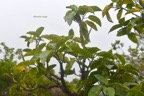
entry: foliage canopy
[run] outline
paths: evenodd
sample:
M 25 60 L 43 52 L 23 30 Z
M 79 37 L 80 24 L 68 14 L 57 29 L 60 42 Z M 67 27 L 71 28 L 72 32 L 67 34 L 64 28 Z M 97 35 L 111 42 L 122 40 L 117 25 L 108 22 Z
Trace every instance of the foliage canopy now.
M 27 48 L 18 51 L 14 54 L 14 49 L 9 49 L 5 44 L 0 44 L 5 47 L 3 48 L 5 51 L 4 58 L 0 60 L 0 72 L 2 73 L 0 76 L 0 84 L 5 87 L 0 87 L 1 96 L 98 96 L 102 95 L 107 96 L 144 96 L 143 67 L 144 69 L 143 60 L 143 48 L 140 48 L 140 44 L 143 40 L 144 12 L 144 0 L 111 0 L 111 3 L 105 6 L 106 7 L 102 10 L 97 6 L 91 6 L 85 5 L 81 6 L 71 5 L 66 7 L 68 10 L 64 16 L 64 20 L 70 25 L 74 22 L 79 26 L 79 36 L 76 37 L 73 29 L 70 29 L 67 36 L 60 36 L 56 34 L 42 34 L 44 27 L 40 27 L 35 31 L 30 31 L 26 33 L 26 35 L 21 36 L 27 44 Z M 90 38 L 91 30 L 99 31 L 98 30 L 97 26 L 102 26 L 102 22 L 97 16 L 98 12 L 101 12 L 103 17 L 107 16 L 106 17 L 109 22 L 113 22 L 111 16 L 110 10 L 115 10 L 118 23 L 111 27 L 109 32 L 117 32 L 117 36 L 122 36 L 126 35 L 131 41 L 137 44 L 136 48 L 128 48 L 130 55 L 122 54 L 118 53 L 116 49 L 121 49 L 123 45 L 120 41 L 116 41 L 112 46 L 112 49 L 107 51 L 103 51 L 97 47 L 88 46 L 88 43 L 90 43 Z M 23 61 L 17 64 L 14 60 L 14 56 L 17 54 Z M 70 81 L 66 81 L 66 78 L 70 75 L 74 75 L 77 77 Z M 55 67 L 59 67 L 59 74 L 55 73 Z M 30 48 L 30 44 L 35 44 L 35 48 Z M 56 59 L 57 63 L 53 64 L 52 59 Z M 10 84 L 5 84 L 9 81 Z M 30 59 L 25 59 L 27 57 Z M 141 15 L 136 14 L 140 13 Z M 129 18 L 126 17 L 129 16 Z

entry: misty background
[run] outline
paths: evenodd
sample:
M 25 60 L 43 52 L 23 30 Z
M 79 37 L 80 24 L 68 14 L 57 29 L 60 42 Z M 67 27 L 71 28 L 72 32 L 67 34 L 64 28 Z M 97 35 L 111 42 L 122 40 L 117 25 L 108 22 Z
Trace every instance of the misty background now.
M 76 23 L 74 23 L 70 26 L 65 22 L 63 18 L 67 10 L 66 7 L 67 6 L 74 4 L 78 6 L 81 5 L 96 5 L 100 7 L 102 9 L 108 4 L 109 4 L 111 0 L 60 0 L 62 1 L 56 0 L 1 0 L 0 7 L 0 33 L 0 42 L 5 42 L 8 46 L 16 48 L 25 48 L 26 46 L 26 42 L 25 44 L 24 39 L 20 38 L 21 35 L 25 35 L 27 31 L 35 31 L 37 28 L 42 26 L 45 27 L 43 34 L 50 34 L 67 35 L 68 32 L 72 27 L 77 34 L 78 28 Z M 102 23 L 102 27 L 98 27 L 98 31 L 92 31 L 91 36 L 90 34 L 91 40 L 90 46 L 96 46 L 102 49 L 103 50 L 109 50 L 111 47 L 111 43 L 115 41 L 121 39 L 123 43 L 124 41 L 125 46 L 134 45 L 127 37 L 116 37 L 116 32 L 111 32 L 113 33 L 108 34 L 108 32 L 113 25 L 117 22 L 116 19 L 116 15 L 114 11 L 111 11 L 110 15 L 111 15 L 114 22 L 115 23 L 109 23 L 106 18 L 102 18 L 101 12 L 96 13 L 97 16 L 101 19 Z

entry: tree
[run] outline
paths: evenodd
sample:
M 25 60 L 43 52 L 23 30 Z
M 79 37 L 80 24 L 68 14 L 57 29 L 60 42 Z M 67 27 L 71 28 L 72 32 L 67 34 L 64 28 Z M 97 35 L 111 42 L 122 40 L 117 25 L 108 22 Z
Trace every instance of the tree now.
M 139 68 L 134 65 L 134 62 L 131 62 L 131 60 L 125 58 L 123 54 L 119 54 L 112 49 L 108 51 L 102 51 L 96 47 L 91 47 L 87 45 L 90 41 L 90 36 L 91 30 L 98 31 L 97 26 L 102 26 L 101 20 L 95 14 L 102 11 L 102 15 L 107 17 L 108 21 L 112 22 L 109 11 L 111 9 L 117 10 L 117 17 L 118 23 L 111 28 L 109 32 L 118 30 L 117 32 L 117 36 L 127 35 L 130 40 L 138 45 L 139 45 L 139 41 L 143 36 L 143 3 L 137 1 L 127 0 L 112 0 L 110 4 L 108 5 L 102 10 L 97 6 L 87 6 L 89 5 L 80 6 L 72 5 L 65 7 L 69 9 L 64 17 L 65 21 L 70 25 L 74 22 L 79 26 L 79 35 L 77 38 L 73 29 L 70 29 L 67 36 L 61 36 L 54 34 L 42 34 L 44 27 L 40 27 L 35 31 L 30 31 L 25 35 L 21 36 L 21 38 L 24 38 L 27 44 L 28 48 L 21 50 L 23 51 L 22 55 L 23 61 L 17 65 L 13 67 L 13 74 L 12 79 L 14 83 L 10 88 L 9 92 L 11 96 L 19 95 L 32 96 L 60 96 L 99 96 L 99 94 L 103 94 L 105 96 L 144 96 L 143 87 L 144 89 L 143 76 Z M 71 82 L 64 80 L 70 75 L 75 75 L 79 77 Z M 54 73 L 54 69 L 57 65 L 59 68 L 59 74 Z M 126 19 L 125 15 L 132 14 L 130 19 Z M 62 93 L 57 94 L 53 94 L 52 90 L 58 91 Z M 54 65 L 50 60 L 54 59 L 58 62 Z M 30 44 L 35 43 L 35 48 L 30 48 Z M 76 71 L 75 65 L 78 65 L 79 69 L 79 72 Z M 142 16 L 137 15 L 135 12 L 141 12 Z M 26 60 L 25 57 L 29 57 L 31 59 Z M 132 54 L 128 57 L 134 57 Z M 114 44 L 112 48 L 116 47 Z
M 0 64 L 0 87 L 1 85 L 0 90 L 0 95 L 3 96 L 8 96 L 9 92 L 8 89 L 9 91 L 9 87 L 13 85 L 13 80 L 11 79 L 12 71 L 12 67 L 16 66 L 16 57 L 19 57 L 20 60 L 20 55 L 18 53 L 20 49 L 16 51 L 15 52 L 14 48 L 10 48 L 3 42 L 1 42 L 0 45 L 0 57 L 1 55 Z

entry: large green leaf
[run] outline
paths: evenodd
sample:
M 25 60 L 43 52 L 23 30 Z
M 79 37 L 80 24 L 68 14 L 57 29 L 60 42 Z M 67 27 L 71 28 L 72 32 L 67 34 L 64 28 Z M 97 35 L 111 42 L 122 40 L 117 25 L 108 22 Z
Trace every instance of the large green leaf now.
M 75 72 L 74 68 L 73 70 L 65 70 L 65 74 L 68 75 L 73 75 Z
M 10 87 L 9 91 L 9 95 L 11 96 L 15 96 L 16 95 L 17 85 L 18 84 L 14 84 Z
M 39 37 L 44 29 L 44 27 L 39 27 L 36 31 L 36 36 Z
M 46 39 L 49 40 L 58 41 L 60 37 L 61 36 L 59 36 L 55 34 L 52 34 L 48 35 L 42 35 L 41 37 Z
M 131 89 L 142 91 L 140 90 L 142 90 L 142 86 L 144 85 L 141 84 L 139 84 L 135 86 Z
M 78 11 L 79 14 L 83 15 L 89 12 L 92 13 L 94 13 L 94 11 L 92 7 L 85 5 L 81 6 L 79 6 Z
M 106 6 L 105 7 L 102 12 L 102 16 L 104 17 L 108 12 L 113 5 L 113 3 L 110 4 Z
M 102 75 L 97 74 L 95 75 L 94 75 L 99 81 L 100 82 L 106 85 L 108 85 L 108 79 L 102 76 Z
M 86 20 L 85 22 L 92 28 L 96 31 L 97 31 L 97 27 L 96 26 L 93 22 Z
M 121 9 L 120 9 L 117 14 L 117 19 L 120 20 L 122 15 L 123 10 Z
M 33 60 L 28 60 L 18 63 L 17 67 L 18 66 L 25 66 L 34 65 L 35 64 Z
M 135 33 L 129 33 L 128 36 L 129 39 L 133 42 L 137 44 L 138 44 L 138 40 Z
M 48 60 L 46 59 L 51 59 L 52 53 L 52 51 L 48 50 L 44 51 L 42 51 L 39 56 L 40 59 L 42 64 L 43 64 Z
M 30 50 L 26 53 L 25 54 L 24 56 L 30 56 L 40 53 L 44 47 L 45 47 L 46 43 L 42 43 L 42 45 L 41 43 L 37 49 Z
M 109 32 L 111 32 L 123 26 L 121 24 L 117 24 L 113 26 L 112 26 Z
M 69 37 L 70 35 L 73 39 L 74 36 L 74 32 L 73 29 L 70 29 L 68 35 Z
M 104 87 L 104 91 L 106 95 L 107 96 L 115 96 L 115 89 L 111 87 L 106 87 L 105 89 Z
M 106 16 L 108 21 L 113 23 L 113 22 L 109 13 L 108 11 L 106 14 Z
M 91 88 L 88 94 L 88 96 L 99 96 L 99 95 L 101 91 L 103 86 L 101 85 L 95 85 L 95 86 Z
M 35 31 L 30 31 L 26 33 L 32 35 L 33 35 L 37 37 L 39 37 L 44 29 L 44 27 L 40 27 Z
M 140 12 L 142 10 L 138 8 L 131 8 L 133 9 L 129 9 L 125 14 L 128 14 L 136 12 Z
M 88 31 L 87 24 L 85 22 L 81 22 L 80 26 L 80 30 L 81 36 L 82 34 L 85 40 L 85 42 L 89 42 L 90 40 Z
M 103 11 L 97 6 L 90 6 L 95 12 L 98 11 Z
M 130 89 L 132 90 L 129 90 L 127 96 L 144 96 L 144 92 L 134 89 Z
M 92 15 L 91 14 L 88 18 L 99 25 L 100 26 L 101 26 L 101 22 L 99 18 L 96 16 Z
M 114 59 L 114 57 L 112 51 L 112 50 L 107 51 L 109 52 L 102 51 L 97 54 L 97 56 L 100 56 L 106 59 L 109 58 L 110 59 Z
M 36 31 L 30 31 L 25 34 L 36 35 L 35 32 Z M 21 36 L 21 38 L 25 38 L 27 37 Z
M 69 5 L 71 6 L 66 6 L 66 8 L 69 8 L 73 10 L 71 11 L 77 12 L 78 11 L 78 7 L 75 5 Z
M 70 70 L 72 67 L 75 61 L 75 58 L 70 58 L 70 59 L 67 64 L 65 69 L 68 70 Z
M 73 20 L 74 20 L 74 18 L 76 14 L 76 12 L 70 10 L 69 12 L 68 10 L 64 18 L 65 20 L 68 24 L 69 25 L 71 25 Z
M 127 91 L 129 90 L 129 87 L 125 86 L 124 84 L 118 83 L 112 83 L 111 85 L 117 88 Z
M 121 0 L 123 4 L 134 4 L 133 0 Z
M 130 73 L 131 74 L 137 75 L 138 76 L 139 75 L 139 71 L 134 65 L 130 64 L 126 64 L 125 67 L 126 71 Z
M 87 49 L 91 54 L 95 54 L 96 52 L 100 51 L 100 49 L 96 47 L 87 47 Z
M 55 67 L 57 65 L 55 64 L 51 64 L 53 65 L 49 65 L 47 68 L 48 72 L 49 71 Z
M 128 33 L 126 30 L 125 26 L 123 29 L 122 27 L 119 31 L 118 29 L 117 36 L 121 36 L 129 34 Z
M 103 63 L 102 59 L 97 59 L 99 60 L 94 60 L 93 63 L 92 61 L 90 65 L 89 65 L 91 69 L 92 70 L 96 68 L 98 68 L 102 66 L 104 66 L 104 61 Z
M 116 53 L 117 54 L 115 54 L 117 58 L 121 61 L 122 64 L 125 64 L 126 63 L 124 57 L 123 56 Z

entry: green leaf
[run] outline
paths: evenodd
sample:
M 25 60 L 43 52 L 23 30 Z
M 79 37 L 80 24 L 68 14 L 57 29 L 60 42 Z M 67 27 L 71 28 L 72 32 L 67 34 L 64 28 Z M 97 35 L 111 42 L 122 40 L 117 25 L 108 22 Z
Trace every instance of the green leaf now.
M 135 33 L 129 33 L 128 36 L 129 39 L 133 42 L 137 44 L 138 44 L 138 40 Z
M 40 51 L 45 47 L 46 43 L 41 43 L 43 44 L 40 44 L 37 50 L 41 50 Z
M 138 76 L 139 75 L 139 71 L 134 65 L 130 64 L 126 64 L 125 67 L 126 71 L 130 73 L 131 74 L 137 75 Z
M 89 12 L 92 13 L 94 13 L 94 11 L 92 7 L 85 5 L 81 6 L 79 6 L 78 11 L 79 14 L 83 15 Z
M 67 75 L 71 75 L 75 73 L 75 70 L 65 70 L 65 74 Z
M 44 64 L 40 63 L 37 64 L 38 70 L 42 73 L 46 72 L 45 71 L 45 67 Z
M 129 90 L 127 96 L 144 96 L 144 92 L 134 89 L 130 89 L 132 90 Z
M 27 32 L 27 34 L 33 35 L 37 37 L 39 37 L 42 32 L 44 29 L 44 27 L 40 27 L 35 31 L 31 31 Z
M 102 16 L 104 17 L 108 12 L 113 5 L 113 3 L 110 4 L 105 6 L 105 7 L 102 12 Z
M 68 70 L 70 70 L 72 67 L 75 61 L 75 58 L 70 58 L 70 62 L 69 60 L 68 62 L 65 69 Z
M 128 91 L 130 89 L 128 87 L 120 83 L 113 83 L 110 85 L 112 85 L 117 88 L 119 88 L 123 90 Z
M 44 51 L 42 51 L 39 56 L 40 59 L 42 64 L 45 64 L 46 60 L 51 58 L 52 54 L 52 51 L 48 50 Z
M 109 13 L 108 11 L 106 14 L 106 16 L 108 21 L 113 23 L 113 22 Z
M 124 64 L 126 63 L 124 57 L 123 56 L 116 53 L 115 55 L 116 55 L 123 65 Z
M 57 64 L 53 64 L 47 67 L 48 72 L 49 71 L 55 67 L 56 65 Z
M 136 27 L 136 31 L 140 34 L 142 34 L 144 29 L 144 24 L 140 23 L 142 24 L 137 25 Z
M 122 36 L 128 34 L 128 32 L 127 32 L 125 27 L 123 28 L 119 30 L 118 29 L 117 36 Z
M 101 91 L 103 86 L 101 85 L 94 85 L 96 86 L 92 87 L 88 93 L 88 96 L 99 96 L 99 95 Z
M 115 89 L 110 87 L 108 87 L 104 89 L 104 91 L 106 95 L 107 96 L 115 96 Z
M 100 59 L 96 60 L 94 60 L 90 65 L 91 70 L 94 70 L 92 69 L 98 68 L 104 65 L 102 60 Z
M 101 51 L 96 55 L 99 56 L 100 56 L 104 58 L 114 59 L 114 57 L 112 51 L 112 50 L 107 51 L 109 52 Z
M 96 31 L 97 31 L 97 27 L 96 26 L 93 22 L 86 20 L 85 22 L 92 28 Z
M 99 50 L 100 52 L 100 49 L 96 47 L 87 47 L 87 50 L 92 54 L 94 54 L 98 52 Z
M 81 43 L 81 39 L 78 37 L 74 37 L 73 40 L 79 43 Z
M 108 80 L 104 77 L 101 75 L 98 74 L 94 75 L 100 82 L 106 85 L 108 85 Z
M 133 0 L 122 0 L 122 3 L 125 4 L 134 4 Z
M 22 51 L 27 52 L 32 51 L 32 49 L 26 48 L 27 49 L 23 49 Z
M 101 26 L 101 22 L 99 18 L 96 16 L 92 15 L 91 14 L 88 18 L 99 25 L 100 26 Z
M 24 56 L 31 56 L 36 54 L 40 52 L 37 50 L 30 50 L 32 51 L 28 51 L 25 55 L 24 53 Z
M 9 95 L 11 96 L 15 96 L 15 95 L 17 88 L 17 84 L 13 84 L 10 88 L 9 91 Z
M 73 20 L 74 20 L 74 18 L 76 14 L 76 12 L 70 10 L 69 12 L 68 10 L 64 18 L 65 20 L 68 24 L 69 25 L 71 25 Z
M 131 89 L 142 91 L 141 90 L 143 85 L 141 84 L 139 84 L 135 86 Z
M 39 27 L 36 31 L 36 36 L 39 37 L 44 29 L 44 27 Z
M 123 26 L 121 24 L 117 24 L 113 26 L 112 26 L 109 32 L 111 32 Z
M 95 11 L 103 11 L 97 6 L 89 6 Z
M 90 42 L 90 40 L 88 30 L 87 26 L 85 22 L 82 22 L 80 25 L 80 31 L 82 34 L 86 42 Z
M 73 39 L 74 36 L 74 32 L 73 29 L 70 29 L 68 35 L 69 37 L 70 35 Z
M 36 31 L 30 31 L 25 34 L 36 35 L 35 32 Z M 25 38 L 27 37 L 21 36 L 21 38 Z
M 77 12 L 78 11 L 78 7 L 75 5 L 69 5 L 71 6 L 66 6 L 66 8 L 68 8 L 73 9 L 71 10 Z
M 81 17 L 78 13 L 74 16 L 74 21 L 80 24 L 82 22 Z
M 122 15 L 123 10 L 121 9 L 120 9 L 117 14 L 117 19 L 120 20 Z
M 46 39 L 49 40 L 55 41 L 59 41 L 60 36 L 59 36 L 55 34 L 52 34 L 48 35 L 42 35 L 41 37 Z
M 34 65 L 35 64 L 33 60 L 26 60 L 28 61 L 25 61 L 18 63 L 17 67 L 18 66 L 25 66 Z
M 142 10 L 138 8 L 131 8 L 133 9 L 129 9 L 125 14 L 125 15 L 136 12 L 140 12 Z

